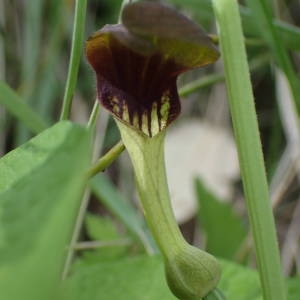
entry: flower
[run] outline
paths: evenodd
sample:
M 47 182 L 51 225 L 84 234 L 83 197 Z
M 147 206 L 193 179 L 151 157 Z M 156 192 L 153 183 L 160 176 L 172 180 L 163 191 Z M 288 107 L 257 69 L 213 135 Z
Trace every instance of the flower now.
M 96 73 L 97 83 L 97 95 L 103 106 L 111 112 L 116 118 L 151 138 L 167 127 L 180 114 L 180 103 L 176 83 L 178 75 L 188 70 L 212 63 L 218 59 L 219 53 L 211 40 L 199 26 L 172 8 L 155 2 L 144 1 L 125 5 L 122 14 L 122 24 L 106 25 L 87 40 L 86 47 L 87 59 Z

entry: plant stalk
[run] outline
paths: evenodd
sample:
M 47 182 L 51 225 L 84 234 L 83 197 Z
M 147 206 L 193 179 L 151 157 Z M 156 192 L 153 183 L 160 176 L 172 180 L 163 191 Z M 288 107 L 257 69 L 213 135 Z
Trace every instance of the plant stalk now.
M 68 73 L 67 82 L 66 84 L 62 110 L 60 120 L 67 120 L 69 117 L 71 109 L 73 96 L 74 94 L 76 84 L 82 50 L 83 46 L 84 36 L 85 20 L 86 14 L 87 0 L 76 0 L 74 23 L 72 42 L 71 54 Z
M 257 261 L 263 292 L 264 300 L 286 300 L 286 293 L 280 263 L 279 251 L 278 246 L 274 219 L 269 195 L 257 120 L 251 85 L 250 77 L 243 36 L 240 17 L 238 9 L 238 4 L 236 0 L 213 0 L 213 5 L 218 24 L 218 28 L 220 37 L 221 53 L 223 58 L 228 92 L 228 96 L 237 146 L 244 189 L 250 222 L 251 227 L 254 239 Z
M 94 166 L 92 166 L 90 170 L 88 172 L 88 178 L 90 178 L 97 174 L 98 173 L 104 170 L 124 151 L 125 147 L 121 140 L 119 142 L 104 155 L 96 162 Z

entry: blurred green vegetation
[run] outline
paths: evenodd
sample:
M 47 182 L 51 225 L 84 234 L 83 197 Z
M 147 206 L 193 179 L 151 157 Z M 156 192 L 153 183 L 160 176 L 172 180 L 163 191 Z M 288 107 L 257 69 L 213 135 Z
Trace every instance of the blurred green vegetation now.
M 251 73 L 273 207 L 275 214 L 284 272 L 287 277 L 294 277 L 289 281 L 290 299 L 299 299 L 300 239 L 299 220 L 300 214 L 299 192 L 300 156 L 299 102 L 300 88 L 299 71 L 300 65 L 300 4 L 298 0 L 275 0 L 266 7 L 260 7 L 257 1 L 239 1 Z M 3 156 L 25 142 L 25 149 L 35 147 L 30 138 L 57 122 L 60 116 L 69 63 L 75 3 L 70 0 L 12 0 L 0 2 L 0 152 Z M 162 263 L 159 257 L 150 258 L 144 253 L 158 253 L 154 243 L 148 232 L 135 199 L 132 171 L 125 154 L 103 173 L 90 181 L 91 192 L 87 209 L 89 213 L 79 231 L 79 242 L 70 250 L 75 252 L 72 268 L 73 275 L 67 282 L 77 299 L 116 299 L 124 294 L 130 299 L 173 299 L 162 279 Z M 74 164 L 86 164 L 82 141 L 88 140 L 84 129 L 72 128 L 62 129 L 79 136 L 77 140 L 63 140 L 67 147 L 78 148 L 78 153 L 69 158 L 67 169 L 61 168 L 61 145 L 55 145 L 55 137 L 51 137 L 51 147 L 56 147 L 57 158 L 41 177 L 32 175 L 44 164 L 51 162 L 50 158 L 29 158 L 18 150 L 9 156 L 18 156 L 21 162 L 11 167 L 4 156 L 0 165 L 0 253 L 8 251 L 1 234 L 6 231 L 5 226 L 16 218 L 21 222 L 23 215 L 30 215 L 34 223 L 20 231 L 33 239 L 38 235 L 35 231 L 26 232 L 33 226 L 43 226 L 47 209 L 53 217 L 44 229 L 50 231 L 61 223 L 58 234 L 50 234 L 60 241 L 51 251 L 60 251 L 69 240 L 66 232 L 60 232 L 61 228 L 71 231 L 70 226 L 74 224 L 75 213 L 64 207 L 72 195 L 68 190 L 84 181 L 82 172 L 73 169 Z M 229 299 L 261 299 L 256 272 L 235 264 L 255 267 L 254 255 L 242 193 L 240 178 L 235 183 L 231 198 L 225 203 L 199 179 L 195 195 L 199 196 L 200 209 L 180 227 L 189 239 L 217 255 L 233 262 L 224 262 L 224 276 L 220 285 Z M 220 64 L 190 72 L 179 78 L 180 93 L 183 99 L 182 121 L 196 118 L 207 121 L 212 126 L 232 131 L 225 96 L 223 68 Z M 82 56 L 73 103 L 71 118 L 76 123 L 86 124 L 95 100 L 95 80 L 83 54 Z M 85 33 L 86 38 L 105 24 L 117 22 L 122 0 L 89 0 L 87 10 Z M 196 21 L 212 34 L 216 32 L 213 12 L 210 0 L 169 0 L 160 2 L 171 4 Z M 68 178 L 67 171 L 78 172 L 77 181 L 73 183 L 66 180 L 64 189 L 48 196 L 43 201 L 57 201 L 67 215 L 56 215 L 42 200 L 37 214 L 31 216 L 31 210 L 38 202 L 48 176 L 53 176 L 55 168 Z M 94 145 L 96 158 L 109 149 L 120 139 L 114 122 L 101 110 Z M 51 261 L 62 258 L 62 253 L 41 259 L 52 271 L 52 280 L 58 280 L 62 263 L 52 270 Z M 23 200 L 20 211 L 6 210 L 8 204 L 5 199 L 11 195 Z M 30 174 L 33 186 L 40 182 L 42 188 L 29 191 L 24 196 L 22 187 Z M 13 176 L 16 169 L 22 169 L 24 161 L 31 166 L 19 179 Z M 3 275 L 8 274 L 9 280 L 13 280 L 16 270 L 4 267 L 5 273 L 0 274 L 0 288 Z M 29 255 L 20 273 L 27 271 L 28 266 L 35 257 Z M 11 174 L 13 183 L 2 191 L 5 181 Z M 41 155 L 51 156 L 46 146 L 41 146 Z M 77 206 L 83 190 L 76 190 Z M 0 269 L 7 263 L 4 255 L 0 262 Z M 28 300 L 34 291 L 29 289 Z M 44 278 L 40 278 L 43 285 L 47 285 Z M 201 164 L 203 158 L 199 157 L 197 163 Z M 152 288 L 147 293 L 150 281 Z M 222 155 L 222 148 L 216 155 Z M 131 261 L 131 257 L 141 255 Z M 19 229 L 12 227 L 12 232 Z

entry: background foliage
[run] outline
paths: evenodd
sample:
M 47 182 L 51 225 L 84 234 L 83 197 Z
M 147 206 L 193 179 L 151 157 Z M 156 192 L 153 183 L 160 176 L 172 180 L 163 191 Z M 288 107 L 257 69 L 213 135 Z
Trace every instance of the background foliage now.
M 84 128 L 94 103 L 95 85 L 93 75 L 82 54 L 71 116 L 72 122 L 57 122 L 60 115 L 69 62 L 74 12 L 74 1 L 64 0 L 16 1 L 0 1 L 0 153 L 2 157 L 0 161 L 0 294 L 7 300 L 57 298 L 82 300 L 89 299 L 174 299 L 167 288 L 163 274 L 163 265 L 154 242 L 149 234 L 137 202 L 131 167 L 125 153 L 103 173 L 88 180 L 86 174 L 88 166 L 120 140 L 118 130 L 105 111 L 100 111 L 95 138 Z M 299 169 L 300 134 L 298 121 L 299 107 L 299 85 L 300 8 L 298 0 L 280 0 L 268 1 L 264 11 L 252 0 L 239 2 L 253 85 L 273 208 L 275 214 L 282 259 L 290 300 L 299 299 L 300 238 Z M 239 176 L 235 176 L 224 201 L 218 189 L 205 177 L 214 167 L 218 157 L 224 156 L 226 146 L 220 146 L 203 173 L 192 174 L 189 180 L 193 196 L 199 202 L 181 222 L 181 229 L 190 242 L 202 247 L 222 259 L 223 276 L 219 286 L 228 298 L 240 300 L 261 299 L 258 276 L 255 270 L 254 253 Z M 183 124 L 196 119 L 205 125 L 206 135 L 201 136 L 200 147 L 205 148 L 210 138 L 216 138 L 212 130 L 224 130 L 231 135 L 232 129 L 227 105 L 223 71 L 220 63 L 211 67 L 193 71 L 181 77 L 179 83 L 182 100 L 182 116 L 171 129 L 170 136 Z M 115 23 L 118 18 L 121 0 L 89 0 L 85 25 L 85 38 L 107 23 Z M 168 2 L 203 26 L 208 32 L 215 33 L 215 20 L 210 0 L 169 0 Z M 190 156 L 193 165 L 206 164 L 207 155 L 198 151 L 196 156 Z M 85 211 L 84 203 L 88 203 L 82 227 L 75 219 L 79 211 Z M 189 146 L 181 134 L 171 148 L 184 143 Z M 80 239 L 70 239 L 76 223 Z M 59 284 L 62 271 L 67 278 L 61 290 Z M 190 141 L 196 139 L 199 132 L 193 131 Z M 72 264 L 65 263 L 67 253 Z M 182 172 L 189 172 L 187 162 Z M 224 170 L 224 164 L 220 164 L 218 169 Z M 181 178 L 175 180 L 180 187 Z

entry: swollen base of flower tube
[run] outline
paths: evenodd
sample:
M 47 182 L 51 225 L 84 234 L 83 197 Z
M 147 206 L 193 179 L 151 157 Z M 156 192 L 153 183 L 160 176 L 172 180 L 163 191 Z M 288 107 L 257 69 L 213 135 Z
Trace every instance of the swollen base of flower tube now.
M 216 287 L 221 275 L 221 270 L 218 262 L 213 256 L 193 246 L 186 244 L 177 254 L 166 259 L 165 268 L 167 282 L 173 294 L 178 298 L 182 300 L 199 300 L 204 297 Z

